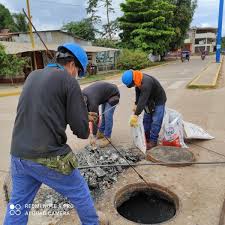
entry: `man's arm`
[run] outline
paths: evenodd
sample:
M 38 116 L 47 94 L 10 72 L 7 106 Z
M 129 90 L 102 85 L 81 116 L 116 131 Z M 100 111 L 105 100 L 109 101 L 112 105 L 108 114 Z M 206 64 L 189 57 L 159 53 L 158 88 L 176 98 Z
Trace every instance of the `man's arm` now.
M 148 100 L 150 96 L 152 86 L 151 84 L 149 85 L 142 85 L 141 89 L 140 90 L 140 95 L 138 99 L 137 106 L 135 113 L 135 115 L 139 116 L 142 112 L 147 104 Z
M 69 83 L 67 82 L 68 87 L 67 88 L 66 112 L 66 116 L 67 122 L 70 126 L 71 130 L 72 130 L 74 135 L 77 135 L 77 137 L 83 139 L 87 139 L 89 135 L 88 114 L 87 108 L 84 101 L 82 93 L 80 87 L 78 83 L 75 79 L 71 78 L 72 79 L 68 79 Z
M 135 105 L 137 105 L 139 100 L 140 94 L 140 89 L 137 87 L 135 87 L 135 97 L 136 95 L 135 100 Z

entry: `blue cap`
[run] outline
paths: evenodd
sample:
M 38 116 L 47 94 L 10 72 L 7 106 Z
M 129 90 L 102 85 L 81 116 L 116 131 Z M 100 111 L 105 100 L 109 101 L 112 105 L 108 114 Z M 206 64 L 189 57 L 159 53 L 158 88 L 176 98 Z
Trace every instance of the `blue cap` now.
M 127 86 L 131 85 L 133 81 L 133 71 L 132 70 L 128 70 L 124 72 L 122 76 L 122 82 Z

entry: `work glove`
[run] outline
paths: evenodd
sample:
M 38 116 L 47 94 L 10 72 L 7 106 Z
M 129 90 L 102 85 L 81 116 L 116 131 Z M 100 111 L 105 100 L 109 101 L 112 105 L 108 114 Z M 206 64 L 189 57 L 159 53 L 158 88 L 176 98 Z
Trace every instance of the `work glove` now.
M 137 107 L 137 106 L 138 105 L 134 104 L 132 110 L 135 114 Z
M 88 115 L 89 122 L 94 122 L 96 124 L 98 121 L 98 114 L 94 112 L 89 112 Z
M 138 116 L 136 115 L 131 115 L 130 118 L 129 123 L 131 127 L 138 127 Z

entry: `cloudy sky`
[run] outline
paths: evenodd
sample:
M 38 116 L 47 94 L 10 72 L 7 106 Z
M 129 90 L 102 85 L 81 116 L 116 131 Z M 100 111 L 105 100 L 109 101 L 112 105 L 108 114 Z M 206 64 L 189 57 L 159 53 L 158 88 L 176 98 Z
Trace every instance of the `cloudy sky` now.
M 64 24 L 71 21 L 76 21 L 80 20 L 86 16 L 85 7 L 85 1 L 79 0 L 30 0 L 31 13 L 33 17 L 33 22 L 39 30 L 52 29 L 60 29 L 62 26 Z M 217 26 L 217 22 L 219 1 L 217 0 L 198 0 L 198 7 L 195 14 L 192 24 L 194 26 Z M 4 5 L 12 12 L 18 12 L 22 10 L 22 8 L 26 8 L 26 0 L 0 0 L 0 3 Z M 119 4 L 124 0 L 113 0 L 113 6 L 115 9 L 115 13 L 111 15 L 113 19 L 121 15 Z M 99 15 L 102 16 L 102 20 L 105 21 L 105 16 L 104 9 L 99 9 Z M 223 33 L 225 33 L 225 22 L 224 25 Z

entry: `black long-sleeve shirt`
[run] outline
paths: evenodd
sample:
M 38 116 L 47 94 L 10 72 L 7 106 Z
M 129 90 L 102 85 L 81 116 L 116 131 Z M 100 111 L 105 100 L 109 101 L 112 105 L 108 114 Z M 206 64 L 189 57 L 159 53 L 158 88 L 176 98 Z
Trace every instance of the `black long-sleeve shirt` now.
M 98 113 L 99 104 L 100 105 L 106 103 L 111 97 L 116 96 L 120 97 L 120 93 L 118 87 L 114 84 L 101 81 L 98 81 L 83 89 L 83 94 L 87 97 L 88 103 L 88 109 L 90 112 L 94 112 Z
M 101 81 L 98 81 L 83 89 L 83 95 L 87 97 L 87 101 L 88 111 L 91 112 L 96 112 L 98 115 L 99 113 L 99 105 L 106 103 L 111 97 L 116 96 L 120 97 L 120 93 L 118 87 L 114 84 Z M 96 124 L 93 128 L 93 134 L 96 135 L 97 133 L 97 126 Z
M 36 158 L 49 157 L 66 154 L 72 150 L 66 143 L 67 137 L 65 132 L 67 124 L 69 124 L 72 132 L 80 138 L 85 139 L 89 137 L 88 117 L 88 113 L 82 94 L 80 87 L 77 81 L 68 74 L 65 70 L 47 67 L 45 69 L 34 71 L 30 74 L 24 85 L 22 93 L 20 97 L 17 109 L 17 114 L 14 126 L 11 147 L 11 154 L 17 157 L 34 159 Z
M 163 88 L 159 82 L 158 80 L 151 76 L 146 74 L 143 74 L 143 79 L 140 88 L 136 87 L 135 89 L 136 95 L 136 99 L 135 103 L 137 106 L 136 110 L 135 115 L 140 115 L 146 106 L 151 106 L 152 104 L 156 105 L 160 105 L 165 104 L 165 103 L 167 99 L 166 94 Z

